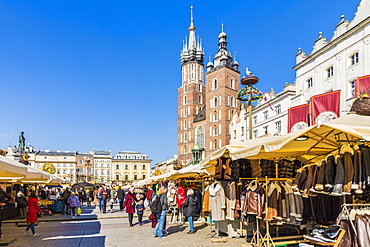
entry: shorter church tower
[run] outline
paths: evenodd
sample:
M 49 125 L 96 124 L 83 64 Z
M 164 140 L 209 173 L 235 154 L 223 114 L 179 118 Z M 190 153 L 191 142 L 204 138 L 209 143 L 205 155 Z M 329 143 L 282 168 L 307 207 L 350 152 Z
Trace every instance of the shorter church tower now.
M 236 100 L 238 91 L 240 90 L 240 73 L 238 69 L 239 65 L 235 59 L 234 63 L 231 55 L 227 49 L 227 36 L 223 29 L 223 24 L 222 26 L 222 31 L 219 35 L 218 51 L 213 60 L 214 61 L 207 64 L 206 80 L 206 102 L 207 106 L 205 114 L 207 120 L 204 124 L 205 132 L 205 139 L 206 155 L 210 154 L 217 149 L 230 143 L 230 139 L 229 126 L 234 112 L 239 112 L 241 103 Z

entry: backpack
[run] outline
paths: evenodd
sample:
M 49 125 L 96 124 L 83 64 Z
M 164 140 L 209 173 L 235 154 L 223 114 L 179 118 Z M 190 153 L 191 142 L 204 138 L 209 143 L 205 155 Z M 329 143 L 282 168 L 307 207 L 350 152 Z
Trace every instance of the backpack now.
M 158 196 L 152 203 L 150 207 L 151 210 L 153 214 L 160 214 L 162 211 L 162 206 L 160 198 L 162 196 Z

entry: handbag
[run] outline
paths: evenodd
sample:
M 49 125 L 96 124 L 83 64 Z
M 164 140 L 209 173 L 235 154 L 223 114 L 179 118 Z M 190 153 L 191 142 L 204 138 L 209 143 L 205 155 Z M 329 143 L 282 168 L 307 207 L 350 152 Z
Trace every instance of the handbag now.
M 76 212 L 77 216 L 80 216 L 82 212 L 81 208 L 79 207 L 78 207 Z

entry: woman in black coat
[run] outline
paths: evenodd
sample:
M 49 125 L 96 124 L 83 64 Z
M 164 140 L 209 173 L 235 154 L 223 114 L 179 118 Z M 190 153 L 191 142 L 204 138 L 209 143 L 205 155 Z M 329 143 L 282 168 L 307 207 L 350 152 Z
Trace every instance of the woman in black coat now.
M 194 228 L 194 217 L 196 213 L 196 209 L 198 201 L 196 196 L 195 195 L 193 190 L 192 189 L 188 189 L 190 190 L 187 190 L 187 196 L 186 200 L 184 204 L 184 215 L 188 218 L 190 230 L 186 233 L 189 234 L 193 234 L 195 233 Z

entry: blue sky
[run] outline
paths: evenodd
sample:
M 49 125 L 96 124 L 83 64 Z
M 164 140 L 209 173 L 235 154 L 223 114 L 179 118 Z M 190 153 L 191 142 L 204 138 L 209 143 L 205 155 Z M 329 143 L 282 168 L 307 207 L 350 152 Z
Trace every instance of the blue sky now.
M 0 120 L 0 148 L 4 149 L 10 144 L 16 146 L 20 130 L 25 132 L 26 142 L 41 150 L 54 149 L 88 152 L 89 150 L 136 151 L 147 154 L 153 161 L 152 165 L 171 157 L 177 153 L 177 90 L 181 83 L 181 74 L 179 56 L 183 41 L 188 34 L 191 2 L 167 0 L 157 1 L 56 1 L 43 0 L 28 1 L 2 0 L 0 4 L 0 98 L 1 111 Z M 295 71 L 291 69 L 295 64 L 295 57 L 298 47 L 309 54 L 320 30 L 324 37 L 331 38 L 342 13 L 347 21 L 352 19 L 360 0 L 309 0 L 207 1 L 193 0 L 196 33 L 202 39 L 205 52 L 205 64 L 217 51 L 217 39 L 223 21 L 225 31 L 228 35 L 228 49 L 232 54 L 236 53 L 242 75 L 246 66 L 261 79 L 257 85 L 264 93 L 273 87 L 276 93 L 281 91 L 285 82 L 294 83 Z

